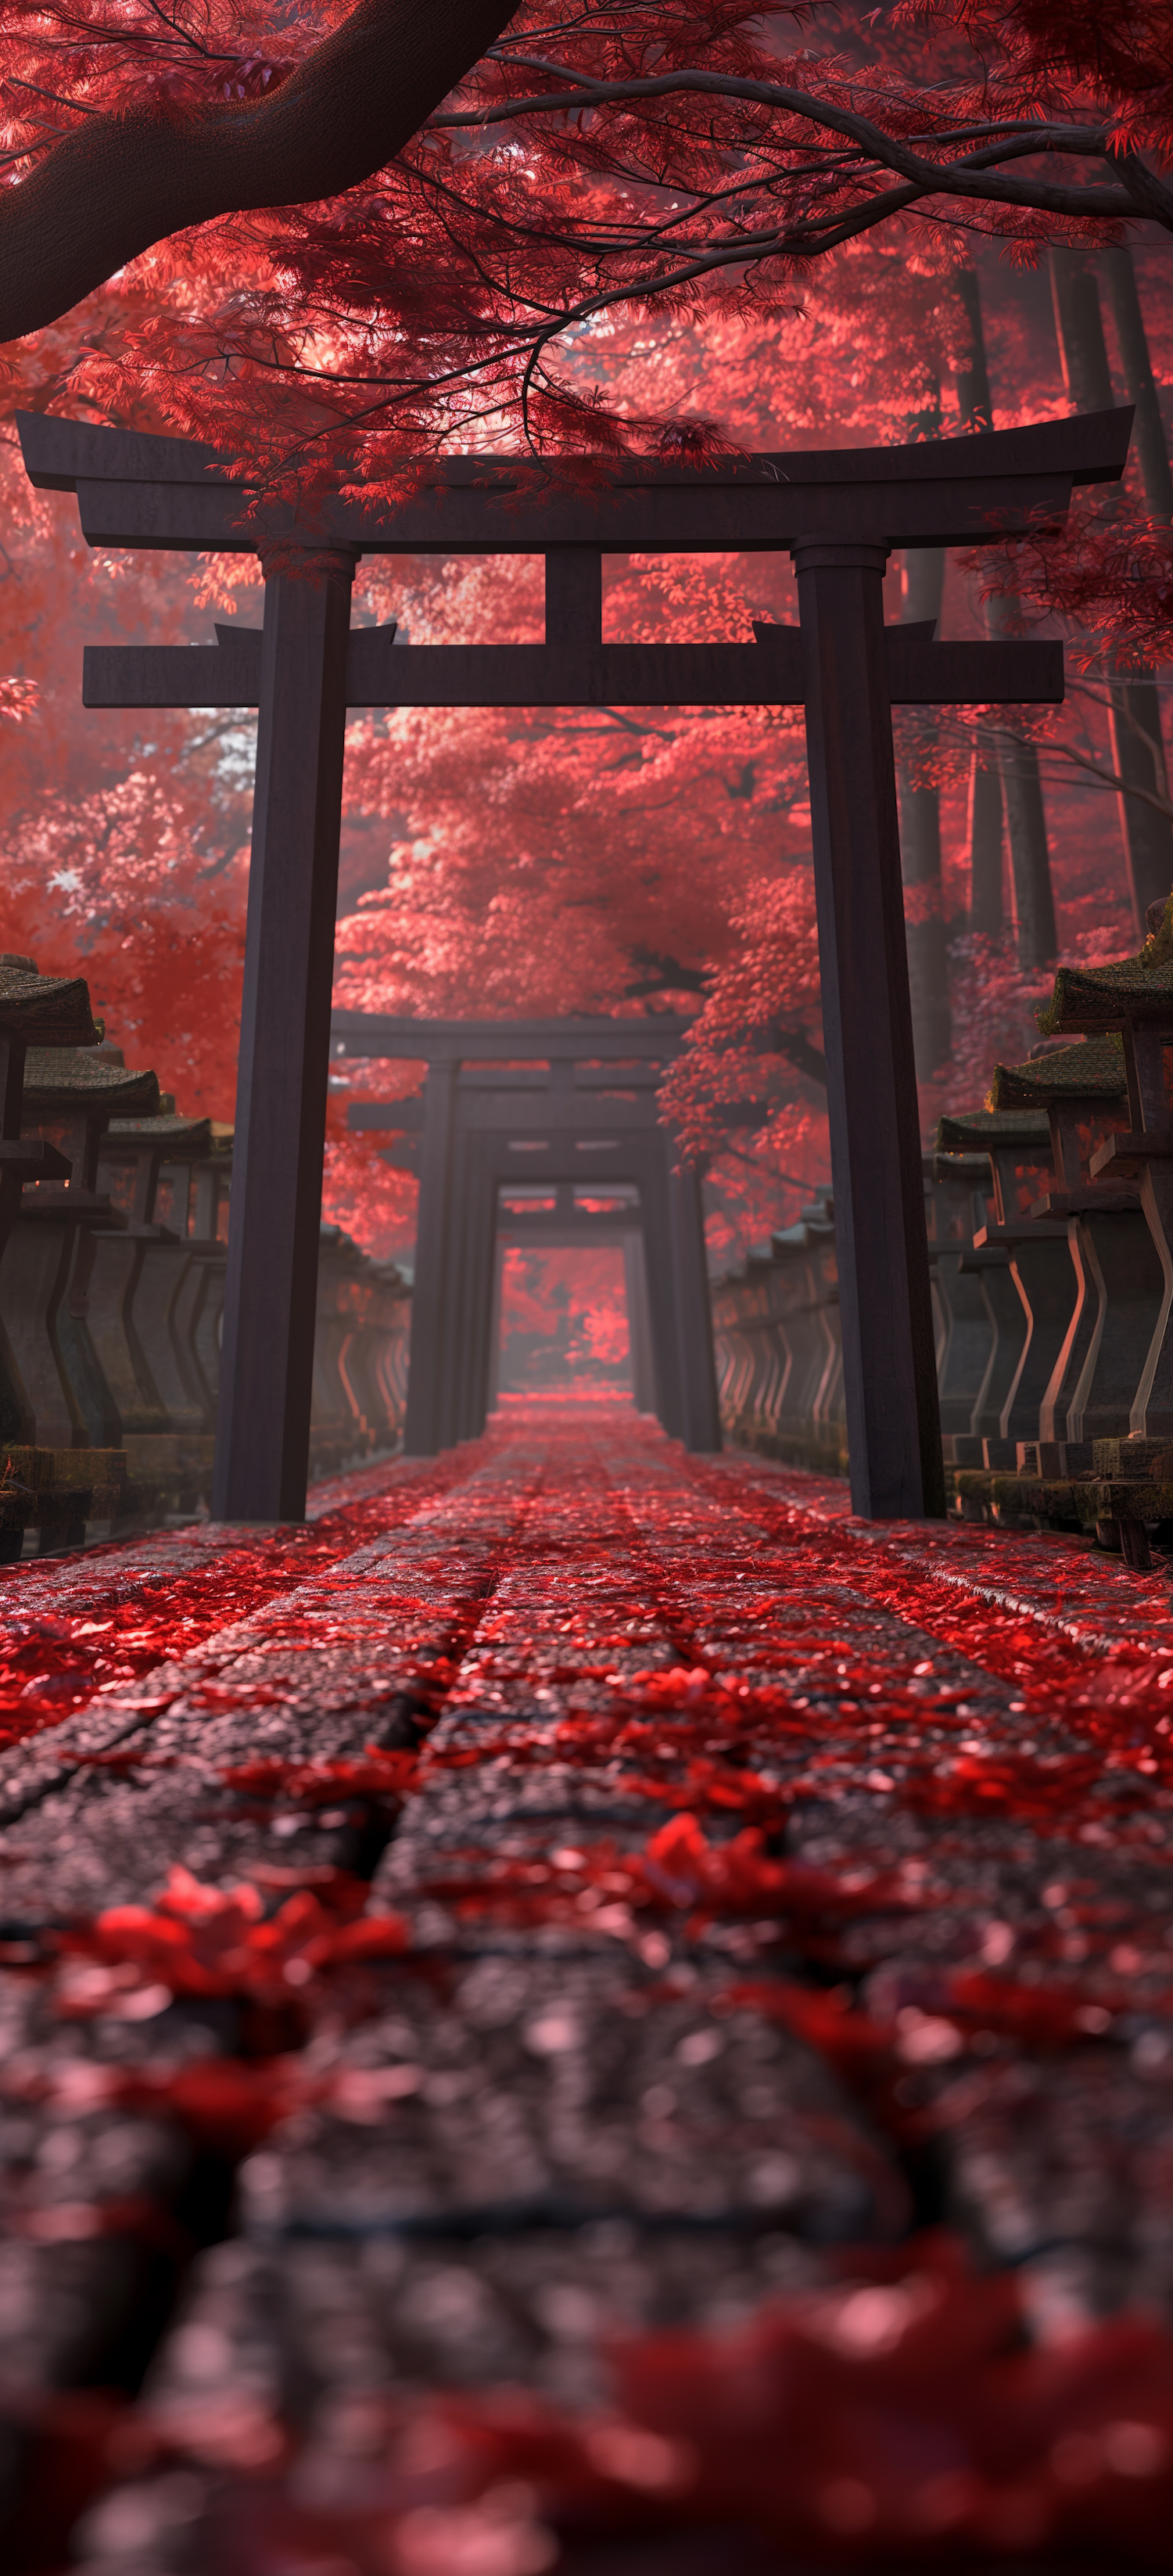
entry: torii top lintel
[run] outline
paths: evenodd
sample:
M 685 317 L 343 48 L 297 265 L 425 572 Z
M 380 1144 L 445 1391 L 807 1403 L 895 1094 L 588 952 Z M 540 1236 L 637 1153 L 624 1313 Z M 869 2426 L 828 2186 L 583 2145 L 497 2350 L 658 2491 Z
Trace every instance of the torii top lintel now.
M 626 460 L 578 491 L 531 458 L 457 457 L 408 466 L 404 498 L 387 502 L 344 488 L 315 502 L 312 521 L 287 504 L 262 503 L 232 460 L 197 442 L 94 426 L 43 414 L 17 413 L 25 467 L 35 487 L 76 492 L 83 531 L 90 543 L 172 550 L 253 551 L 278 544 L 346 547 L 360 553 L 534 553 L 551 546 L 584 545 L 622 552 L 784 551 L 796 545 L 855 540 L 890 546 L 974 543 L 1064 517 L 1074 484 L 1118 481 L 1126 461 L 1133 411 L 1125 409 L 902 447 L 759 454 L 700 467 Z
M 675 1054 L 692 1022 L 674 1013 L 660 1012 L 626 1018 L 614 1016 L 565 1016 L 519 1020 L 433 1019 L 337 1009 L 330 1024 L 333 1055 L 433 1062 L 514 1063 L 553 1061 L 577 1063 L 663 1060 Z

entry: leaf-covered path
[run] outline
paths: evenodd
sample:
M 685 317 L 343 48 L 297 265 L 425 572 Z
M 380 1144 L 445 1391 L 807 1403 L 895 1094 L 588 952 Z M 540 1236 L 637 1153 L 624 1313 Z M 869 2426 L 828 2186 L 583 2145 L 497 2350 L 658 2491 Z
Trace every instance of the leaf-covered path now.
M 513 1403 L 480 1445 L 321 1489 L 305 1530 L 178 1532 L 6 1576 L 0 1752 L 0 2002 L 4 2039 L 0 2362 L 10 2563 L 134 2576 L 202 2568 L 434 2576 L 668 2576 L 839 2563 L 1064 2565 L 1076 2546 L 1107 2565 L 1158 2565 L 1173 2498 L 1173 1628 L 1167 1576 L 1136 1577 L 1072 1544 L 955 1527 L 855 1524 L 839 1487 L 742 1457 L 688 1459 L 630 1411 Z

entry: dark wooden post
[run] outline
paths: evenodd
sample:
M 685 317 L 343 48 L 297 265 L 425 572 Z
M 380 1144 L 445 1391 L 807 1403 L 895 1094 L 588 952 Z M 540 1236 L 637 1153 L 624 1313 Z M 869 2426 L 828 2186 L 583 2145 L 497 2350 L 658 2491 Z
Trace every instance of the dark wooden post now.
M 474 1197 L 477 1176 L 470 1158 L 470 1140 L 458 1117 L 453 1138 L 445 1266 L 441 1289 L 444 1324 L 438 1395 L 438 1447 L 445 1450 L 470 1435 L 467 1421 L 469 1265 L 474 1237 Z
M 600 648 L 602 631 L 601 548 L 579 543 L 548 546 L 545 557 L 545 641 L 550 648 L 587 654 Z
M 456 1415 L 450 1439 L 463 1440 L 479 1437 L 484 1430 L 487 1411 L 496 1234 L 498 1186 L 494 1173 L 477 1150 L 480 1140 L 473 1134 L 461 1139 L 464 1165 L 463 1212 L 463 1246 L 455 1285 L 459 1298 L 456 1326 Z
M 670 1170 L 671 1148 L 665 1131 L 652 1142 L 639 1170 L 647 1305 L 655 1371 L 657 1415 L 668 1437 L 687 1441 L 675 1270 L 673 1256 Z
M 495 1410 L 501 1389 L 503 1303 L 504 1297 L 504 1269 L 509 1247 L 498 1232 L 495 1240 L 493 1270 L 493 1292 L 489 1331 L 490 1354 L 487 1387 L 487 1410 L 490 1414 Z
M 225 1520 L 300 1520 L 305 1510 L 344 745 L 350 597 L 356 553 L 341 551 L 281 561 L 266 579 L 261 691 L 235 1135 L 235 1169 L 228 1258 L 213 1514 Z
M 868 1518 L 938 1515 L 944 1510 L 944 1487 L 902 896 L 893 748 L 883 635 L 882 581 L 888 553 L 884 545 L 818 543 L 794 547 L 806 668 L 806 719 L 852 1498 L 855 1511 Z
M 656 1410 L 656 1387 L 648 1302 L 643 1238 L 642 1194 L 640 1227 L 626 1232 L 623 1239 L 624 1269 L 628 1323 L 632 1400 L 637 1411 L 653 1414 Z
M 689 1451 L 713 1452 L 721 1450 L 721 1437 L 700 1175 L 695 1164 L 677 1163 L 669 1177 L 680 1359 L 679 1363 L 684 1416 L 683 1437 Z
M 420 1157 L 420 1187 L 412 1307 L 410 1353 L 404 1441 L 406 1456 L 433 1456 L 441 1446 L 439 1414 L 444 1318 L 444 1298 L 450 1206 L 454 1105 L 458 1065 L 450 1058 L 430 1063 L 424 1099 L 424 1118 Z

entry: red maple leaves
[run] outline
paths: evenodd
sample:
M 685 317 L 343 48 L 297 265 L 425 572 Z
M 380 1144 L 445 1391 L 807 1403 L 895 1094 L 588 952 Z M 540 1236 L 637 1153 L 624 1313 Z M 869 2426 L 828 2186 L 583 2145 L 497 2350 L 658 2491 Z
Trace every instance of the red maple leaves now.
M 406 1929 L 396 1915 L 363 1915 L 364 1887 L 334 1889 L 331 1907 L 310 1889 L 299 1890 L 267 1917 L 261 1893 L 247 1882 L 227 1890 L 202 1884 L 177 1863 L 154 1906 L 130 1905 L 108 1908 L 90 1923 L 60 1936 L 64 1963 L 57 1986 L 58 2008 L 66 2014 L 86 2014 L 117 2007 L 133 1995 L 133 2017 L 162 2008 L 175 1996 L 240 1997 L 252 2002 L 280 2004 L 299 1999 L 325 1971 L 338 1966 L 399 1955 L 406 1943 Z

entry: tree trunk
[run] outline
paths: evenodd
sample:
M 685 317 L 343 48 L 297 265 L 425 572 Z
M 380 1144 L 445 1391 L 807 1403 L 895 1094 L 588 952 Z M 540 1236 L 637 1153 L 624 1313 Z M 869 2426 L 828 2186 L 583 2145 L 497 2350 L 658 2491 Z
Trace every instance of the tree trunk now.
M 971 766 L 968 823 L 970 866 L 970 930 L 997 937 L 1004 928 L 1003 883 L 1003 796 L 995 735 L 988 727 L 978 727 Z M 974 269 L 962 269 L 955 280 L 968 331 L 968 348 L 954 376 L 962 429 L 979 431 L 992 429 L 993 420 L 978 278 Z
M 441 8 L 422 9 L 416 0 L 360 0 L 360 5 L 285 79 L 258 97 L 181 111 L 163 102 L 91 114 L 54 144 L 26 179 L 0 193 L 0 342 L 49 325 L 141 252 L 175 233 L 222 215 L 327 199 L 359 184 L 391 160 L 509 23 L 517 0 L 445 0 Z
M 955 371 L 954 378 L 960 413 L 960 424 L 963 430 L 989 430 L 993 427 L 992 404 L 985 345 L 979 281 L 975 270 L 969 268 L 958 271 L 955 282 L 968 329 L 968 348 L 965 358 Z
M 1118 801 L 1136 930 L 1140 941 L 1146 937 L 1146 913 L 1151 902 L 1166 902 L 1173 883 L 1173 826 L 1142 797 L 1128 794 L 1127 785 L 1163 795 L 1167 793 L 1160 702 L 1152 678 L 1111 681 L 1109 723 L 1113 768 L 1127 784 Z
M 1132 445 L 1139 465 L 1147 505 L 1152 515 L 1166 524 L 1173 521 L 1173 484 L 1163 425 L 1131 252 L 1124 244 L 1103 251 L 1100 265 L 1114 320 L 1122 370 L 1128 396 L 1137 408 Z
M 996 737 L 987 726 L 978 729 L 971 771 L 968 834 L 970 857 L 970 895 L 969 924 L 971 931 L 991 936 L 1000 936 L 1004 927 L 1003 877 L 1003 796 Z
M 1049 964 L 1057 953 L 1057 936 L 1045 817 L 1037 750 L 1034 743 L 1001 729 L 995 733 L 1010 845 L 1019 966 L 1028 970 Z
M 1114 398 L 1103 330 L 1098 285 L 1094 272 L 1082 250 L 1053 246 L 1048 253 L 1054 315 L 1065 389 L 1072 413 L 1094 412 L 1112 408 Z
M 1173 826 L 1140 795 L 1129 794 L 1128 787 L 1165 794 L 1165 770 L 1159 700 L 1151 676 L 1111 679 L 1109 723 L 1113 768 L 1126 783 L 1118 805 L 1136 933 L 1143 942 L 1149 903 L 1166 899 L 1173 881 Z M 1055 247 L 1049 253 L 1053 301 L 1066 391 L 1074 412 L 1109 409 L 1114 399 L 1096 274 L 1082 251 Z M 1119 263 L 1109 278 L 1129 393 L 1147 387 L 1150 399 L 1143 438 L 1138 410 L 1137 437 L 1146 496 L 1150 501 L 1150 477 L 1164 518 L 1173 494 L 1134 272 L 1127 250 L 1107 253 L 1105 260 Z
M 1004 809 L 1010 846 L 1019 963 L 1028 969 L 1049 962 L 1057 946 L 1045 816 L 1036 747 L 1003 725 L 980 728 L 971 781 L 971 927 L 994 930 L 1001 926 L 1001 814 Z M 955 378 L 963 426 L 977 429 L 992 427 L 992 410 L 979 281 L 975 270 L 962 270 L 957 278 L 958 290 L 968 327 L 969 351 Z M 993 598 L 983 604 L 987 630 L 992 637 L 1004 632 L 1010 620 L 1006 603 Z M 997 759 L 999 778 L 997 794 L 989 780 L 988 763 L 991 747 Z
M 906 934 L 915 1059 L 918 1079 L 926 1079 L 948 1060 L 952 1045 L 946 927 L 943 910 L 939 792 L 935 785 L 918 783 L 915 763 L 905 759 L 898 766 L 902 876 L 905 889 Z M 903 623 L 940 619 L 946 555 L 943 548 L 909 549 L 905 559 Z M 922 736 L 935 737 L 936 720 L 926 712 L 921 717 Z

